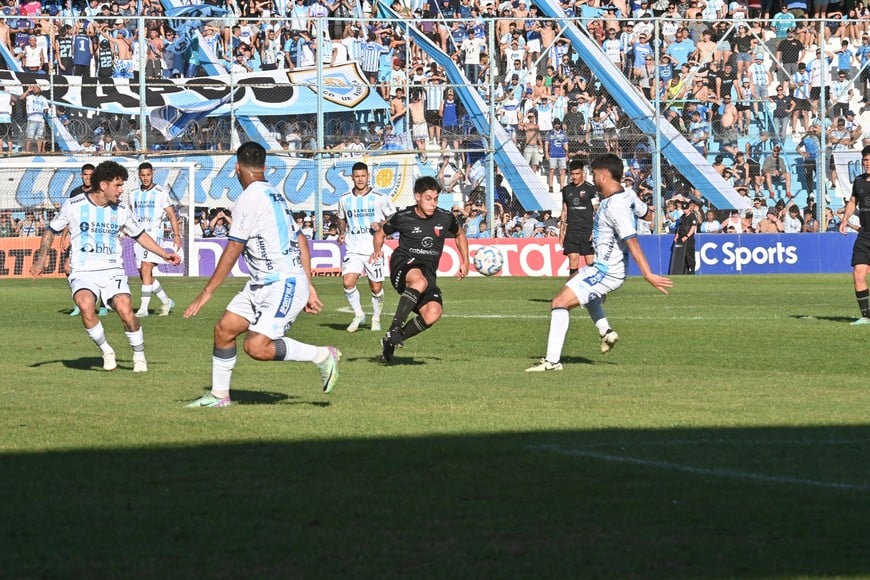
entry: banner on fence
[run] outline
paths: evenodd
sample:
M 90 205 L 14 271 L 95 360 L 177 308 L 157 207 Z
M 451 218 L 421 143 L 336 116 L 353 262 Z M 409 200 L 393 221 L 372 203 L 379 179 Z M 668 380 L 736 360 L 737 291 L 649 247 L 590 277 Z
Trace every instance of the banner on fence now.
M 846 273 L 850 271 L 850 258 L 855 236 L 836 233 L 794 234 L 698 235 L 696 239 L 697 275 L 736 274 L 773 274 Z M 568 277 L 567 261 L 557 240 L 515 239 L 495 239 L 477 240 L 469 239 L 470 254 L 483 245 L 493 245 L 503 252 L 505 259 L 501 276 Z M 0 277 L 27 277 L 39 242 L 38 238 L 0 238 Z M 333 241 L 311 241 L 312 267 L 318 275 L 333 276 L 340 272 L 344 248 Z M 190 256 L 198 261 L 199 276 L 211 276 L 226 245 L 226 238 L 196 239 Z M 673 237 L 664 236 L 643 236 L 638 238 L 654 272 L 667 273 Z M 442 276 L 456 276 L 461 260 L 453 240 L 447 240 L 438 273 Z M 63 266 L 58 252 L 54 248 L 47 263 L 46 276 L 63 276 Z M 126 239 L 124 259 L 128 275 L 137 276 L 131 241 Z M 232 276 L 248 276 L 248 270 L 244 259 L 240 259 L 231 272 Z M 182 275 L 183 267 L 160 266 L 161 275 Z M 388 239 L 385 253 L 389 256 L 397 242 Z M 633 261 L 629 268 L 629 275 L 641 275 Z M 472 271 L 471 276 L 480 275 Z

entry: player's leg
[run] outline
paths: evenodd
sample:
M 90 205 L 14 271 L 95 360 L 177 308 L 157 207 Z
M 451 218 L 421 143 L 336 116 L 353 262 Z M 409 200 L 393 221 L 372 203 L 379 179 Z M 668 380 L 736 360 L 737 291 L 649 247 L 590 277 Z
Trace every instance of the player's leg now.
M 140 276 L 142 283 L 140 304 L 139 308 L 136 312 L 136 317 L 147 317 L 149 314 L 149 307 L 153 291 L 152 285 L 154 280 L 153 275 L 153 263 L 142 260 L 138 263 Z M 135 251 L 137 255 L 137 259 L 139 259 L 139 253 L 144 258 L 145 249 L 137 245 Z
M 353 319 L 347 328 L 347 332 L 355 332 L 365 320 L 365 314 L 362 308 L 360 294 L 356 285 L 364 267 L 364 263 L 360 256 L 348 253 L 346 254 L 342 264 L 342 279 L 344 291 L 347 300 L 354 313 Z
M 375 263 L 365 262 L 365 268 L 369 283 L 369 288 L 371 292 L 372 314 L 372 318 L 371 331 L 381 331 L 381 325 L 380 318 L 383 310 L 384 298 L 383 282 L 384 278 L 384 259 L 383 257 Z
M 244 351 L 255 360 L 268 361 L 290 361 L 314 363 L 320 370 L 323 392 L 330 393 L 338 380 L 338 371 L 337 364 L 341 355 L 339 350 L 331 346 L 314 346 L 284 336 L 285 330 L 291 326 L 300 313 L 304 310 L 309 298 L 309 288 L 305 277 L 287 279 L 282 283 L 272 284 L 256 291 L 254 305 L 256 314 L 248 329 L 244 344 Z
M 88 335 L 100 349 L 103 357 L 103 370 L 112 370 L 116 368 L 115 352 L 108 342 L 102 325 L 96 312 L 96 307 L 100 291 L 100 286 L 92 276 L 81 274 L 72 274 L 69 279 L 69 284 L 73 295 L 73 299 L 80 312 L 83 325 Z
M 870 324 L 870 291 L 868 288 L 867 278 L 870 273 L 870 244 L 863 243 L 863 240 L 856 240 L 855 248 L 853 251 L 853 278 L 856 298 L 862 317 L 852 323 L 854 324 Z
M 570 310 L 574 308 L 580 304 L 576 293 L 571 287 L 580 276 L 578 275 L 568 280 L 551 303 L 551 317 L 548 335 L 546 355 L 538 364 L 526 369 L 527 372 L 558 371 L 563 369 L 560 360 L 565 338 L 570 324 Z
M 133 372 L 147 372 L 147 365 L 144 344 L 144 333 L 133 310 L 131 292 L 129 288 L 127 276 L 122 274 L 117 274 L 111 278 L 106 288 L 102 290 L 107 302 L 120 318 L 133 353 Z
M 403 282 L 403 286 L 396 311 L 389 332 L 400 331 L 410 313 L 415 310 L 420 299 L 429 286 L 429 282 L 423 270 L 419 267 L 413 267 L 407 269 L 404 273 Z

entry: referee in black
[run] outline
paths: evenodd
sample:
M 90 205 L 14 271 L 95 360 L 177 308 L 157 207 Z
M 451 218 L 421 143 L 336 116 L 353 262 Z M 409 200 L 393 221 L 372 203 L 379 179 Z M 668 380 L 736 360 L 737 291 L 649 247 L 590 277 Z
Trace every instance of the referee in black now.
M 430 328 L 442 316 L 442 292 L 437 285 L 436 274 L 446 237 L 455 237 L 456 245 L 460 260 L 458 279 L 464 278 L 469 272 L 468 244 L 466 237 L 454 214 L 438 207 L 438 197 L 442 187 L 435 178 L 427 176 L 417 179 L 414 186 L 415 205 L 398 211 L 374 233 L 372 261 L 377 260 L 383 256 L 383 246 L 386 236 L 399 232 L 399 245 L 393 252 L 390 261 L 390 279 L 393 286 L 400 295 L 399 301 L 390 329 L 382 339 L 382 355 L 385 362 L 392 362 L 395 349 L 403 347 L 404 341 Z M 415 318 L 406 323 L 406 319 L 412 311 L 418 313 Z
M 560 223 L 560 243 L 563 248 L 563 254 L 568 256 L 569 266 L 569 277 L 573 277 L 580 269 L 580 256 L 584 258 L 585 262 L 584 266 L 594 264 L 594 248 L 592 240 L 593 220 L 595 209 L 593 203 L 596 196 L 595 187 L 585 181 L 585 161 L 574 159 L 569 166 L 569 175 L 570 183 L 562 189 L 563 202 Z
M 852 215 L 857 212 L 860 223 L 860 229 L 854 244 L 851 261 L 856 299 L 862 316 L 850 324 L 857 325 L 870 324 L 870 292 L 868 288 L 867 277 L 870 272 L 870 146 L 865 146 L 862 151 L 862 166 L 864 173 L 858 176 L 853 183 L 852 194 L 846 205 L 844 214 L 838 230 L 845 235 L 848 231 L 848 222 Z

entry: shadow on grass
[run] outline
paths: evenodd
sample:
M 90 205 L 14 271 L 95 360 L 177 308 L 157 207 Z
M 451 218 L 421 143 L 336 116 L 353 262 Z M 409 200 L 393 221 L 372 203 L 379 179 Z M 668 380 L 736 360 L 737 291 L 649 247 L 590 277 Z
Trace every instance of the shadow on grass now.
M 866 527 L 870 514 L 870 473 L 867 462 L 870 427 L 646 430 L 613 430 L 285 442 L 273 441 L 191 447 L 80 450 L 33 454 L 0 454 L 0 543 L 0 574 L 4 577 L 165 577 L 570 578 L 676 578 L 862 576 L 870 574 L 870 547 Z M 213 418 L 217 435 L 237 418 L 225 413 Z M 248 392 L 239 398 L 256 405 L 256 396 Z
M 816 320 L 829 322 L 844 323 L 851 323 L 855 321 L 857 317 L 831 316 L 820 316 L 800 315 L 796 314 L 789 317 L 800 320 Z

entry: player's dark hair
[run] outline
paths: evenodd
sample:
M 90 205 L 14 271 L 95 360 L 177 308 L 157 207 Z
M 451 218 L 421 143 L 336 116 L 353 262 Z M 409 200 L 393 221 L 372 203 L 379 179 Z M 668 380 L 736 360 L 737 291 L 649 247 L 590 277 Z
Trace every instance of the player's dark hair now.
M 266 152 L 264 147 L 258 143 L 249 141 L 243 144 L 238 148 L 236 156 L 238 162 L 241 166 L 255 168 L 265 168 Z
M 862 157 L 868 155 L 870 155 L 870 145 L 866 146 L 862 149 Z
M 583 170 L 586 164 L 583 160 L 575 159 L 570 162 L 569 167 L 569 171 Z
M 426 176 L 416 179 L 414 186 L 413 194 L 421 194 L 429 190 L 433 190 L 440 193 L 442 188 L 437 179 L 430 176 Z
M 114 181 L 116 178 L 120 178 L 125 181 L 128 179 L 129 175 L 127 169 L 115 161 L 104 161 L 96 166 L 92 175 L 92 183 L 97 184 Z
M 149 162 L 143 162 L 138 166 L 137 171 L 148 170 L 154 171 L 153 170 L 153 165 Z
M 352 168 L 352 172 L 359 171 L 368 171 L 368 167 L 366 163 L 362 162 L 357 162 L 353 164 Z
M 81 172 L 83 173 L 88 170 L 92 171 L 96 168 L 95 167 L 94 165 L 90 163 L 85 163 L 81 168 Z
M 614 181 L 621 181 L 623 176 L 624 168 L 623 162 L 621 158 L 613 154 L 605 154 L 593 160 L 591 167 L 593 171 L 603 169 L 608 171 Z

